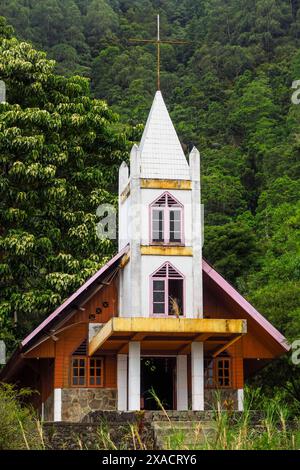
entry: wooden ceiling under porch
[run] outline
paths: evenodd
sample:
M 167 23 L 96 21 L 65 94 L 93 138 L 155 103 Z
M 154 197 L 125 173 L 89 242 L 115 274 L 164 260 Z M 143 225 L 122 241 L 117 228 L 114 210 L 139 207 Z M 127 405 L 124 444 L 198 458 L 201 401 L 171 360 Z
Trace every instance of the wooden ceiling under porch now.
M 203 342 L 205 351 L 213 355 L 217 355 L 230 346 L 240 338 L 247 333 L 247 321 L 240 319 L 215 319 L 167 318 L 148 318 L 138 317 L 126 318 L 114 317 L 105 324 L 100 330 L 91 340 L 89 344 L 89 355 L 105 353 L 128 354 L 128 345 L 130 341 L 140 341 L 142 354 L 148 355 L 171 354 L 189 354 L 191 349 L 191 343 L 195 341 Z

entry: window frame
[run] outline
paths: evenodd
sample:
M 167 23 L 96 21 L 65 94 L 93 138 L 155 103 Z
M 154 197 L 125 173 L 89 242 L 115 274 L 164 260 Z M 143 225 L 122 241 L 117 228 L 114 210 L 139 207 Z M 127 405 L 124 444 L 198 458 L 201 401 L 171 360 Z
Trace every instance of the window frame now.
M 153 206 L 155 207 L 151 207 L 151 215 L 150 232 L 150 236 L 151 244 L 164 244 L 165 242 L 166 218 L 165 209 L 164 207 L 157 207 Z M 163 214 L 162 227 L 162 240 L 154 240 L 154 228 L 153 226 L 154 222 L 154 218 L 153 214 L 155 211 L 159 211 Z
M 151 296 L 152 310 L 152 315 L 157 316 L 165 316 L 167 315 L 166 311 L 167 299 L 168 299 L 167 295 L 168 289 L 167 282 L 167 278 L 152 277 L 152 292 Z M 154 302 L 154 292 L 163 292 L 158 290 L 154 291 L 154 282 L 156 281 L 160 281 L 164 283 L 164 300 L 163 302 Z M 164 313 L 154 313 L 154 305 L 155 303 L 158 304 L 164 304 Z
M 75 388 L 84 388 L 86 387 L 87 377 L 87 357 L 85 356 L 75 355 L 73 356 L 72 354 L 71 359 L 71 386 Z M 74 376 L 74 368 L 73 361 L 74 361 L 76 360 L 81 361 L 79 360 L 84 360 L 84 369 L 85 373 L 84 378 L 84 384 L 74 384 L 74 377 L 76 377 L 79 379 L 80 376 Z M 75 369 L 80 369 L 80 366 L 79 366 Z
M 91 388 L 95 387 L 100 388 L 104 386 L 104 358 L 95 356 L 96 357 L 88 357 L 88 387 Z M 101 363 L 100 367 L 94 366 L 95 371 L 98 369 L 96 368 L 100 368 L 101 373 L 100 376 L 100 384 L 92 384 L 90 383 L 91 375 L 91 361 L 101 361 Z M 94 372 L 93 378 L 96 379 L 97 377 Z
M 215 359 L 216 377 L 216 381 L 218 385 L 219 388 L 232 388 L 232 366 L 230 357 L 216 357 Z M 224 362 L 224 361 L 228 361 L 228 385 L 223 385 L 225 384 L 219 385 L 219 363 Z M 222 371 L 224 372 L 226 368 L 225 368 L 223 363 Z M 225 375 L 223 374 L 222 378 L 225 379 Z
M 149 228 L 149 245 L 169 245 L 184 246 L 185 242 L 184 237 L 184 213 L 183 206 L 173 195 L 168 192 L 165 192 L 153 201 L 150 205 Z M 170 211 L 178 211 L 180 214 L 179 223 L 180 221 L 180 241 L 170 241 L 171 230 L 170 229 L 171 222 L 170 217 Z M 153 214 L 155 210 L 161 210 L 163 214 L 163 227 L 162 240 L 158 241 L 154 240 L 153 234 L 154 232 L 153 228 L 154 218 Z M 162 198 L 166 198 L 164 204 L 157 206 L 157 202 Z M 170 206 L 168 202 L 169 196 L 175 203 L 175 205 Z
M 70 366 L 71 378 L 70 382 L 72 388 L 104 388 L 104 378 L 105 364 L 104 357 L 94 356 L 93 357 L 87 356 L 72 355 L 71 358 L 71 368 Z M 73 360 L 85 360 L 85 368 L 84 383 L 83 385 L 79 384 L 74 384 L 74 371 Z M 91 367 L 91 361 L 96 361 L 101 360 L 100 370 L 101 368 L 100 384 L 90 384 L 91 375 L 90 371 Z M 96 379 L 95 372 L 93 378 Z M 97 367 L 94 367 L 96 372 Z
M 232 357 L 228 356 L 223 356 L 214 358 L 209 356 L 204 358 L 205 363 L 204 366 L 204 387 L 207 389 L 232 389 L 233 385 Z M 218 375 L 219 367 L 219 363 L 223 362 L 228 360 L 228 367 L 229 373 L 228 377 L 229 381 L 228 385 L 220 385 L 219 382 L 219 373 Z M 207 362 L 213 365 L 209 368 L 206 367 Z M 207 383 L 208 378 L 212 379 L 212 384 Z M 207 375 L 208 370 L 212 370 L 212 375 Z M 223 371 L 225 370 L 223 365 Z
M 180 314 L 180 318 L 185 318 L 185 276 L 176 268 L 169 262 L 165 262 L 153 273 L 150 276 L 150 316 L 155 317 L 168 317 L 172 318 L 176 317 L 176 315 L 168 313 L 169 307 L 169 280 L 178 280 L 182 281 L 182 313 Z M 161 302 L 154 302 L 154 281 L 164 281 L 164 313 L 154 313 L 154 303 L 163 303 Z M 160 277 L 156 276 L 157 273 L 166 266 L 166 277 Z M 169 276 L 169 266 L 178 273 L 178 277 L 173 276 Z

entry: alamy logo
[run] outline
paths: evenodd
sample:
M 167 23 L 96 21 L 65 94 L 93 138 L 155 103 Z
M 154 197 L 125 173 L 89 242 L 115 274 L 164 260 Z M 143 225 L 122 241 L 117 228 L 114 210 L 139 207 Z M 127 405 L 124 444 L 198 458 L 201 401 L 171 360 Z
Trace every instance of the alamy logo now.
M 102 240 L 107 239 L 111 240 L 115 240 L 117 231 L 116 224 L 116 210 L 114 206 L 110 204 L 103 204 L 97 207 L 96 215 L 102 219 L 97 223 L 96 228 L 96 233 L 99 239 Z
M 294 92 L 292 95 L 291 100 L 293 104 L 298 105 L 300 102 L 300 80 L 294 80 L 292 84 L 292 88 L 296 90 Z
M 4 365 L 6 362 L 6 346 L 4 341 L 2 340 L 0 340 L 0 365 Z
M 96 213 L 97 217 L 101 219 L 96 225 L 96 235 L 101 240 L 116 240 L 117 236 L 117 212 L 115 207 L 110 204 L 103 204 L 98 206 Z M 141 239 L 145 241 L 145 235 L 143 232 L 141 225 L 141 220 L 145 221 L 145 214 L 148 214 L 148 206 L 140 204 L 133 204 L 128 210 L 126 216 L 126 220 L 123 220 L 123 229 L 126 223 L 125 233 L 120 233 L 128 240 L 129 237 L 132 241 L 140 242 Z M 194 225 L 193 230 L 189 230 L 189 237 L 185 236 L 185 241 L 186 245 L 193 245 L 195 249 L 203 247 L 204 241 L 204 205 L 200 204 L 199 208 L 200 212 L 200 218 L 197 216 L 198 223 Z M 185 204 L 184 208 L 186 212 L 192 214 L 194 208 L 189 204 Z M 150 219 L 145 223 L 150 223 Z M 185 230 L 184 225 L 182 230 Z
M 292 353 L 291 360 L 294 365 L 299 365 L 300 363 L 300 339 L 294 340 L 291 346 L 292 348 Z

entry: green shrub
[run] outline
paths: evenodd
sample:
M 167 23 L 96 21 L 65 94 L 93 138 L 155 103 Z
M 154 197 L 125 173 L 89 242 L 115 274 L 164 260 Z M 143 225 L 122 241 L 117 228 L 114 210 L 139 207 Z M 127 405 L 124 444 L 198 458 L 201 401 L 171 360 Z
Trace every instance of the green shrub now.
M 32 409 L 22 404 L 22 403 L 26 397 L 33 393 L 30 389 L 25 389 L 17 390 L 14 386 L 6 384 L 0 384 L 0 450 L 43 449 L 44 447 L 42 429 L 38 420 Z

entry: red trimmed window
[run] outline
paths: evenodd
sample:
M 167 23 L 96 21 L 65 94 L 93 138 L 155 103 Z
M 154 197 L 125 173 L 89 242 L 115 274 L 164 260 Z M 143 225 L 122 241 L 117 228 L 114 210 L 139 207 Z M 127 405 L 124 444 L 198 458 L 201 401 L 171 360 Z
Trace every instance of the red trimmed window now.
M 157 199 L 151 206 L 151 243 L 176 244 L 183 244 L 183 235 L 182 231 L 183 225 L 183 206 L 172 196 L 168 193 L 165 193 Z
M 170 263 L 165 263 L 162 267 L 157 270 L 151 277 L 152 290 L 151 309 L 153 315 L 163 315 L 180 316 L 184 314 L 184 276 L 176 270 Z

